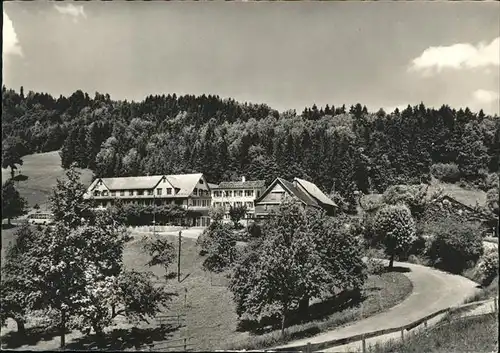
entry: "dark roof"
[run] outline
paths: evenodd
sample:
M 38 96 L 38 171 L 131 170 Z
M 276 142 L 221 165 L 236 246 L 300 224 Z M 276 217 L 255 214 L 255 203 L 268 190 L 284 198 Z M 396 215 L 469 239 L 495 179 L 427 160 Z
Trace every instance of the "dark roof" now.
M 257 180 L 255 181 L 248 181 L 242 182 L 244 181 L 226 182 L 221 182 L 218 187 L 220 189 L 236 189 L 257 188 L 262 188 L 266 185 L 264 180 Z

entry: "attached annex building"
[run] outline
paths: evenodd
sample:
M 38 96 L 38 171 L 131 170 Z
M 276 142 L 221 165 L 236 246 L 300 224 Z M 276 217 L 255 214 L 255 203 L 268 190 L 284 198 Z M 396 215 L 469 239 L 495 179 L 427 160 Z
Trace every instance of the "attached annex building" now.
M 99 208 L 103 208 L 111 206 L 115 200 L 121 200 L 126 203 L 133 203 L 141 205 L 177 205 L 190 210 L 197 211 L 201 216 L 187 220 L 187 223 L 194 226 L 208 226 L 210 222 L 208 211 L 211 205 L 211 192 L 210 187 L 202 173 L 195 173 L 193 174 L 165 175 L 130 177 L 96 178 L 88 188 L 85 198 L 94 200 Z
M 244 176 L 240 181 L 234 181 L 222 182 L 212 188 L 212 206 L 218 208 L 223 208 L 225 211 L 224 220 L 227 221 L 230 219 L 229 214 L 229 207 L 246 207 L 246 212 L 245 219 L 253 219 L 255 215 L 255 207 L 254 203 L 255 199 L 259 198 L 265 187 L 265 181 L 263 180 L 247 181 Z
M 338 206 L 313 183 L 302 179 L 296 178 L 291 182 L 278 177 L 271 184 L 262 194 L 259 198 L 255 200 L 255 214 L 256 218 L 265 218 L 273 211 L 277 211 L 284 198 L 288 196 L 300 202 L 306 207 L 311 207 L 325 210 L 328 214 L 333 215 Z

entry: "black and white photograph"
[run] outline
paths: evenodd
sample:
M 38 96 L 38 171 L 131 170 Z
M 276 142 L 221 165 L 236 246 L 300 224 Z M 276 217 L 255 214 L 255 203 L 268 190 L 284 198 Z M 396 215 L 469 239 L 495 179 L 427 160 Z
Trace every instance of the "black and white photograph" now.
M 285 352 L 433 353 L 498 352 L 500 117 L 500 1 L 52 1 L 3 1 L 2 50 L 2 205 L 0 307 L 0 350 L 6 351 Z

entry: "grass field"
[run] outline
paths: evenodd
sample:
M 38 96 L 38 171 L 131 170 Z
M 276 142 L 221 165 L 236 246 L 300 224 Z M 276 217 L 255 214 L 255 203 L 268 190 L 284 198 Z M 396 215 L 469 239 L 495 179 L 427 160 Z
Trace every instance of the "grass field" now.
M 48 197 L 51 193 L 52 188 L 56 185 L 56 180 L 65 176 L 65 172 L 61 165 L 61 161 L 58 151 L 28 155 L 23 157 L 23 165 L 18 167 L 16 174 L 16 186 L 22 197 L 26 199 L 30 207 L 38 204 L 43 210 L 47 205 Z M 89 169 L 78 169 L 81 173 L 81 180 L 84 185 L 90 185 L 92 173 Z M 10 168 L 2 169 L 2 182 L 5 182 L 10 176 Z
M 168 287 L 178 293 L 169 306 L 161 315 L 170 315 L 185 314 L 185 318 L 180 320 L 180 328 L 174 327 L 166 333 L 156 334 L 159 324 L 157 320 L 137 326 L 141 337 L 157 337 L 152 339 L 156 345 L 161 341 L 193 336 L 193 348 L 197 350 L 211 350 L 232 346 L 252 346 L 266 344 L 272 345 L 278 335 L 278 330 L 261 335 L 237 331 L 238 320 L 235 312 L 232 296 L 226 286 L 227 282 L 223 275 L 210 275 L 201 269 L 202 258 L 198 254 L 195 239 L 183 238 L 181 248 L 181 283 L 176 278 L 168 281 Z M 365 287 L 366 298 L 361 307 L 347 308 L 339 312 L 331 312 L 326 316 L 318 318 L 314 321 L 290 327 L 291 339 L 335 327 L 387 309 L 399 303 L 410 294 L 412 288 L 411 283 L 402 273 L 386 273 L 379 276 L 370 276 Z M 158 267 L 148 268 L 146 264 L 150 258 L 141 250 L 147 236 L 136 234 L 126 247 L 124 253 L 124 267 L 141 271 L 151 271 L 159 277 L 158 281 L 163 281 L 164 270 Z M 92 335 L 84 337 L 78 332 L 72 332 L 67 340 L 71 349 L 91 349 L 95 343 Z M 34 340 L 31 345 L 24 345 L 17 348 L 32 349 L 56 349 L 60 340 L 55 336 L 44 339 Z M 107 347 L 117 349 L 133 349 L 138 346 L 145 346 L 147 338 L 136 339 L 132 347 L 124 346 L 125 339 L 121 337 Z M 124 321 L 117 321 L 116 326 L 107 331 L 110 336 L 113 328 L 123 336 L 130 337 L 132 325 Z M 9 230 L 6 234 L 2 233 L 3 242 L 2 247 L 6 246 L 9 239 L 13 239 L 13 230 Z M 2 336 L 9 337 L 9 331 L 14 328 L 11 322 L 7 330 L 2 329 Z M 165 235 L 175 243 L 177 249 L 177 236 Z M 169 271 L 177 271 L 177 263 L 174 263 Z
M 457 352 L 498 352 L 498 317 L 493 313 L 479 317 L 465 318 L 419 333 L 410 335 L 406 342 L 390 343 L 372 347 L 369 352 L 373 353 L 417 353 L 424 352 L 428 353 Z

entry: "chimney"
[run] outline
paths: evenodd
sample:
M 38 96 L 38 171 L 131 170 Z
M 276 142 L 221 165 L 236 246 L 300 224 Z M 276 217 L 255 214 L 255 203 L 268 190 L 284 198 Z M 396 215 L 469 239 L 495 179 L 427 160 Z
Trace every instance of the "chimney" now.
M 245 182 L 246 180 L 245 176 L 242 176 L 242 182 Z

